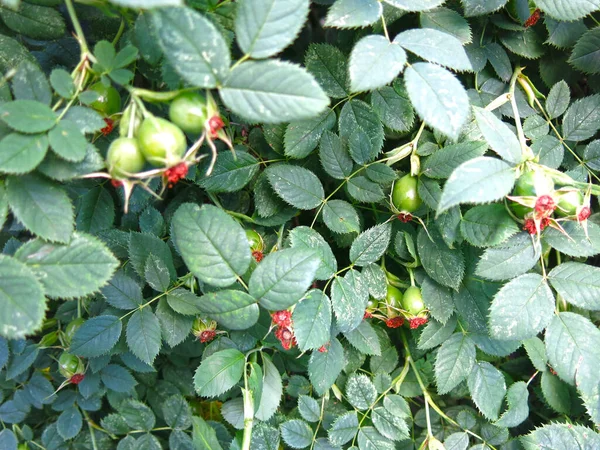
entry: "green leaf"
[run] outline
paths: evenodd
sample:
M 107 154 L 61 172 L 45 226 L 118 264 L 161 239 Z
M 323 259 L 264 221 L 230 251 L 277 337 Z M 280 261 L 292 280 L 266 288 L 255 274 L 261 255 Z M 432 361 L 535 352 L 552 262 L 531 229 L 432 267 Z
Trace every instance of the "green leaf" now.
M 381 435 L 374 427 L 368 426 L 360 427 L 358 434 L 358 444 L 360 450 L 393 450 L 395 446 L 394 442 Z M 408 1 L 406 0 L 393 0 L 396 1 Z M 391 0 L 386 1 L 391 2 Z
M 132 265 L 137 274 L 144 279 L 146 272 L 146 265 L 148 258 L 152 255 L 160 259 L 169 272 L 171 278 L 174 279 L 176 274 L 173 262 L 171 251 L 168 245 L 155 235 L 133 232 L 131 232 L 129 239 L 129 256 Z
M 77 177 L 104 169 L 104 160 L 97 150 L 92 144 L 88 144 L 86 152 L 86 157 L 79 163 L 72 163 L 61 159 L 53 153 L 48 153 L 42 163 L 38 166 L 38 170 L 49 178 L 60 181 L 64 181 L 71 180 Z
M 529 395 L 526 382 L 520 381 L 510 385 L 507 394 L 507 398 L 508 408 L 494 425 L 502 427 L 514 427 L 520 424 L 527 419 L 529 412 L 528 399 Z
M 152 365 L 160 350 L 161 344 L 161 332 L 159 320 L 153 313 L 150 308 L 143 308 L 134 313 L 127 324 L 126 335 L 127 344 L 132 353 L 147 364 Z
M 318 422 L 320 417 L 320 407 L 318 402 L 313 398 L 306 395 L 300 395 L 298 399 L 298 410 L 302 418 L 308 422 Z
M 487 149 L 487 144 L 480 141 L 468 141 L 449 145 L 437 151 L 426 159 L 422 167 L 422 173 L 431 178 L 448 178 L 457 167 L 466 162 L 477 157 L 483 156 Z
M 550 119 L 554 119 L 561 116 L 567 109 L 570 103 L 570 88 L 564 80 L 562 80 L 552 86 L 546 100 L 546 111 Z
M 481 257 L 477 265 L 475 274 L 490 280 L 505 280 L 514 278 L 530 270 L 538 261 L 541 249 L 539 245 L 535 243 L 527 233 L 521 232 L 512 237 L 504 243 L 492 248 L 487 249 Z
M 194 444 L 194 448 L 198 450 L 223 450 L 219 442 L 214 428 L 209 425 L 199 416 L 192 416 L 192 422 L 193 426 L 192 439 Z
M 353 99 L 349 101 L 343 106 L 339 119 L 339 134 L 342 139 L 349 139 L 357 127 L 361 127 L 366 133 L 370 139 L 373 152 L 379 153 L 383 145 L 384 136 L 382 123 L 374 112 L 370 105 L 360 100 Z
M 404 77 L 407 91 L 410 99 L 419 116 L 430 126 L 453 139 L 457 138 L 469 115 L 469 100 L 464 88 L 451 72 L 439 66 L 429 63 L 423 63 L 419 62 L 406 69 Z
M 457 322 L 457 317 L 454 315 L 449 318 L 445 324 L 440 323 L 434 319 L 429 321 L 420 336 L 418 343 L 418 348 L 424 350 L 435 348 L 443 343 L 451 336 L 452 336 L 456 328 Z
M 499 9 L 507 3 L 507 0 L 461 0 L 465 13 L 465 17 L 469 17 L 486 15 Z
M 410 431 L 405 421 L 401 418 L 393 414 L 383 407 L 378 407 L 372 410 L 372 420 L 375 427 L 380 434 L 389 439 L 396 441 L 402 441 L 408 439 L 410 435 Z
M 512 73 L 512 68 L 510 60 L 506 51 L 501 45 L 495 42 L 487 44 L 484 48 L 485 54 L 490 63 L 501 80 L 507 82 L 511 79 Z
M 340 277 L 336 277 L 333 282 L 331 289 L 331 296 L 332 304 L 337 320 L 337 326 L 340 331 L 344 332 L 348 332 L 358 327 L 362 320 L 364 315 L 364 311 L 367 305 L 368 299 L 368 292 L 365 288 L 365 292 L 358 291 L 356 286 L 346 279 Z
M 190 333 L 194 318 L 180 314 L 174 311 L 169 305 L 165 298 L 159 300 L 155 313 L 160 323 L 161 329 L 161 335 L 170 347 L 174 347 L 184 341 Z
M 135 379 L 128 370 L 117 364 L 109 364 L 101 370 L 100 377 L 104 385 L 110 390 L 121 393 L 128 393 L 134 388 L 137 383 Z
M 451 9 L 444 7 L 440 7 L 420 13 L 420 24 L 422 28 L 426 28 L 435 29 L 452 35 L 459 40 L 462 44 L 466 44 L 470 43 L 472 39 L 472 35 L 470 26 L 466 19 L 459 13 Z
M 80 162 L 85 158 L 88 144 L 86 139 L 76 124 L 68 120 L 62 120 L 49 132 L 48 137 L 50 145 L 55 153 L 65 160 L 75 162 Z
M 259 420 L 266 421 L 270 419 L 275 413 L 281 401 L 283 393 L 281 376 L 278 369 L 273 363 L 269 357 L 263 354 L 262 356 L 263 362 L 262 370 L 263 374 L 262 379 L 262 393 L 261 398 L 256 410 L 255 415 Z
M 432 317 L 438 321 L 445 324 L 452 315 L 454 311 L 454 304 L 452 298 L 452 291 L 446 287 L 439 284 L 428 277 L 425 277 L 421 283 L 422 292 L 425 305 L 429 310 Z
M 384 299 L 387 294 L 387 281 L 386 274 L 380 266 L 376 264 L 368 264 L 361 270 L 361 278 L 367 285 L 369 293 L 372 297 L 378 300 Z
M 193 293 L 186 289 L 179 288 L 167 294 L 166 298 L 169 305 L 173 310 L 180 314 L 187 315 L 198 315 L 202 313 L 200 306 L 201 299 Z
M 328 280 L 334 275 L 337 270 L 337 261 L 332 251 L 330 246 L 320 234 L 311 228 L 304 226 L 300 226 L 294 228 L 289 235 L 290 243 L 292 248 L 303 249 L 311 249 L 317 252 L 320 259 L 320 264 L 314 277 L 319 280 Z
M 144 277 L 148 284 L 155 290 L 161 292 L 167 291 L 171 281 L 168 266 L 162 259 L 152 254 L 151 253 L 146 261 L 144 272 Z
M 107 285 L 103 287 L 101 291 L 107 302 L 112 306 L 119 309 L 130 310 L 134 309 L 143 303 L 143 298 L 141 288 L 133 279 L 126 275 L 119 269 L 109 281 Z
M 313 281 L 320 262 L 318 253 L 311 249 L 286 249 L 269 254 L 258 266 L 254 271 L 249 281 L 249 293 L 265 308 L 271 310 L 280 310 L 288 308 L 298 302 L 303 296 Z
M 462 333 L 456 333 L 444 342 L 438 351 L 435 363 L 435 376 L 438 393 L 442 395 L 450 391 L 470 375 L 475 362 L 475 346 L 472 340 L 469 336 Z
M 192 9 L 185 7 L 177 8 L 171 7 L 152 10 L 149 14 L 157 34 L 157 40 L 172 68 L 186 81 L 196 87 L 213 88 L 226 79 L 229 72 L 230 60 L 230 53 L 226 42 L 216 27 L 207 19 Z
M 105 354 L 111 350 L 116 344 L 121 334 L 122 328 L 122 323 L 118 317 L 111 315 L 101 315 L 92 318 L 83 323 L 81 327 L 77 329 L 72 339 L 69 351 L 77 355 L 87 358 L 97 357 Z
M 594 140 L 587 145 L 584 150 L 584 154 L 583 154 L 586 165 L 590 168 L 594 170 L 600 170 L 600 140 Z
M 239 115 L 251 121 L 266 123 L 278 123 L 311 118 L 323 111 L 329 103 L 329 99 L 312 76 L 304 69 L 291 63 L 275 60 L 244 62 L 232 70 L 224 86 L 220 91 L 221 97 L 226 106 Z
M 129 427 L 135 430 L 140 430 L 149 431 L 154 427 L 156 420 L 154 413 L 148 406 L 141 402 L 134 399 L 129 398 L 122 401 L 122 402 L 118 407 L 118 411 L 125 420 Z
M 535 336 L 549 324 L 553 317 L 555 299 L 545 279 L 537 274 L 525 274 L 514 279 L 505 285 L 496 295 L 490 309 L 490 335 L 494 338 L 502 340 L 524 340 Z
M 28 100 L 33 100 L 50 106 L 52 98 L 50 87 L 45 75 L 37 64 L 27 61 L 23 61 L 17 69 L 12 79 L 12 88 L 15 99 Z
M 162 411 L 167 425 L 175 429 L 188 429 L 192 424 L 192 412 L 190 407 L 185 398 L 182 395 L 176 394 L 167 398 L 162 407 Z
M 394 83 L 394 87 L 385 86 L 372 92 L 371 95 L 371 106 L 380 119 L 383 124 L 393 130 L 403 132 L 410 130 L 414 122 L 415 114 L 403 84 L 398 83 Z
M 476 121 L 479 128 L 484 137 L 492 149 L 503 159 L 510 163 L 517 164 L 522 160 L 522 152 L 520 144 L 517 138 L 507 125 L 499 119 L 491 112 L 474 106 L 473 109 Z
M 291 448 L 300 449 L 308 447 L 311 443 L 313 438 L 313 431 L 307 423 L 299 419 L 293 419 L 281 424 L 280 427 L 281 433 L 284 440 Z
M 317 146 L 324 131 L 332 129 L 336 123 L 336 117 L 334 112 L 330 110 L 325 112 L 314 118 L 290 123 L 286 129 L 284 143 L 286 156 L 298 159 L 304 158 L 310 154 Z
M 57 94 L 64 98 L 69 99 L 73 97 L 76 91 L 75 85 L 71 76 L 66 70 L 60 68 L 56 68 L 51 72 L 50 77 L 50 82 L 53 88 Z
M 200 207 L 194 204 L 184 204 L 176 211 L 172 221 L 172 233 L 175 243 L 187 266 L 192 273 L 204 282 L 217 287 L 227 287 L 234 283 L 238 277 L 244 274 L 250 265 L 251 255 L 244 229 L 224 211 L 212 205 L 204 205 Z
M 251 327 L 258 321 L 259 315 L 259 307 L 254 298 L 250 295 L 244 292 L 236 290 L 222 290 L 220 291 L 208 293 L 199 298 L 198 308 L 205 314 L 215 320 L 220 324 L 232 330 L 243 330 Z
M 385 195 L 380 185 L 371 181 L 363 176 L 355 176 L 348 181 L 347 186 L 348 194 L 357 201 L 364 203 L 372 203 L 377 202 L 383 199 Z
M 549 280 L 552 286 L 562 298 L 574 305 L 585 309 L 594 310 L 600 310 L 600 269 L 587 264 L 575 262 L 566 262 L 555 267 L 548 275 Z
M 580 380 L 579 375 L 589 367 L 593 372 L 600 362 L 600 330 L 588 319 L 578 314 L 570 312 L 562 312 L 554 316 L 546 331 L 545 339 L 546 349 L 549 363 L 561 379 L 572 385 L 585 380 Z
M 348 82 L 347 57 L 336 47 L 322 43 L 313 43 L 309 47 L 305 55 L 305 64 L 306 68 L 315 78 L 326 94 L 333 98 L 343 98 L 349 94 L 347 88 Z
M 350 375 L 346 383 L 346 397 L 349 403 L 359 410 L 366 410 L 374 403 L 377 397 L 377 392 L 372 382 L 369 377 L 363 374 L 355 374 Z
M 87 134 L 99 131 L 107 125 L 100 114 L 93 109 L 81 106 L 73 106 L 66 110 L 59 110 L 59 113 L 64 115 L 62 120 L 67 120 L 76 124 L 82 133 Z
M 392 227 L 390 222 L 374 226 L 360 234 L 354 241 L 351 247 L 349 257 L 352 264 L 359 266 L 365 266 L 371 263 L 378 261 L 388 248 L 390 242 Z
M 534 337 L 523 341 L 524 350 L 525 349 L 528 356 L 536 370 L 543 372 L 547 370 L 548 359 L 546 353 L 545 347 L 543 342 L 538 337 Z
M 333 384 L 341 372 L 345 364 L 345 360 L 343 347 L 337 339 L 332 338 L 327 352 L 323 352 L 313 351 L 308 364 L 308 371 L 309 377 L 315 391 L 318 395 L 322 395 L 326 393 Z
M 590 13 L 599 9 L 600 9 L 600 0 L 537 0 L 535 5 L 550 16 L 558 20 L 569 21 L 577 20 L 586 16 Z
M 519 228 L 506 209 L 504 205 L 500 204 L 492 204 L 477 206 L 469 209 L 463 217 L 460 226 L 461 232 L 464 238 L 472 245 L 479 247 L 493 247 L 502 243 L 512 236 L 519 232 Z
M 529 434 L 520 438 L 520 441 L 526 450 L 538 450 L 542 445 L 548 448 L 570 449 L 571 448 L 592 449 L 596 446 L 600 445 L 600 435 L 590 429 L 580 425 L 574 425 L 570 423 L 559 424 L 557 423 L 552 423 L 536 429 Z
M 381 3 L 375 0 L 337 0 L 329 10 L 325 22 L 325 27 L 348 28 L 352 28 L 365 27 L 374 23 L 379 19 L 382 14 L 383 9 Z
M 77 436 L 81 430 L 83 422 L 82 415 L 77 407 L 73 405 L 62 412 L 58 418 L 57 423 L 57 430 L 59 434 L 63 439 L 68 440 Z
M 49 106 L 39 102 L 31 100 L 16 100 L 16 101 L 5 103 L 0 106 L 0 118 L 11 128 L 17 131 L 28 134 L 40 133 L 49 130 L 55 126 L 57 117 L 55 112 L 51 110 Z
M 337 417 L 328 431 L 328 438 L 332 445 L 340 446 L 348 442 L 354 438 L 359 429 L 359 424 L 356 411 L 351 411 Z
M 455 205 L 466 203 L 486 203 L 500 199 L 510 193 L 515 181 L 515 171 L 509 164 L 498 159 L 484 156 L 473 159 L 462 164 L 454 170 L 444 187 L 437 211 L 440 214 Z
M 444 286 L 450 287 L 457 290 L 462 280 L 465 269 L 465 261 L 461 249 L 449 249 L 442 239 L 437 229 L 432 228 L 429 232 L 429 236 L 423 228 L 419 232 L 417 243 L 417 248 L 420 259 L 424 269 L 431 278 Z
M 329 131 L 324 131 L 321 137 L 319 147 L 319 155 L 321 164 L 326 172 L 335 179 L 343 179 L 351 175 L 353 168 L 353 163 L 350 157 L 347 149 L 339 137 L 339 136 Z
M 563 136 L 565 140 L 576 141 L 583 141 L 593 136 L 600 128 L 600 95 L 594 95 L 574 101 L 567 110 L 563 118 Z
M 196 371 L 194 377 L 194 386 L 199 395 L 206 397 L 212 397 L 220 395 L 226 392 L 234 386 L 241 379 L 244 368 L 244 355 L 239 351 L 235 349 L 226 349 L 217 352 L 204 359 Z
M 464 71 L 473 70 L 470 61 L 460 41 L 455 37 L 445 32 L 429 28 L 425 29 L 411 29 L 402 32 L 395 37 L 393 42 L 400 45 L 407 50 L 428 61 L 460 71 Z
M 363 38 L 356 43 L 350 56 L 349 68 L 350 80 L 350 88 L 352 92 L 370 91 L 390 83 L 402 71 L 407 60 L 406 52 L 395 42 L 391 43 L 388 39 L 383 36 L 377 35 L 370 35 Z
M 42 285 L 38 281 L 33 273 L 28 267 L 17 260 L 7 256 L 0 256 L 0 334 L 5 337 L 14 339 L 21 338 L 32 333 L 40 327 L 44 318 L 46 307 L 46 302 Z
M 294 333 L 299 349 L 302 351 L 317 349 L 326 344 L 330 338 L 330 331 L 332 319 L 331 307 L 331 303 L 328 297 L 322 292 L 318 290 L 311 290 L 306 294 L 305 298 L 298 303 L 294 309 L 293 314 Z
M 592 222 L 587 222 L 587 233 L 582 225 L 575 221 L 569 221 L 561 223 L 566 235 L 559 231 L 552 228 L 544 233 L 544 240 L 553 248 L 566 255 L 578 257 L 583 256 L 593 256 L 600 253 L 600 227 Z
M 350 233 L 360 233 L 360 220 L 358 214 L 353 206 L 347 202 L 342 200 L 330 200 L 325 205 L 323 209 L 323 220 L 328 228 L 335 233 L 345 234 Z
M 506 31 L 499 37 L 502 44 L 512 52 L 524 58 L 531 59 L 538 59 L 545 53 L 545 49 L 543 45 L 543 38 L 532 28 L 527 28 L 523 31 Z
M 424 11 L 432 9 L 442 4 L 446 0 L 383 0 L 387 3 L 393 6 L 402 10 L 414 12 L 417 11 Z
M 127 8 L 144 9 L 149 9 L 162 7 L 173 6 L 180 6 L 184 3 L 180 0 L 110 0 L 113 4 Z
M 96 292 L 109 281 L 118 266 L 119 262 L 102 242 L 91 236 L 75 232 L 69 244 L 55 244 L 43 241 L 39 239 L 29 241 L 19 248 L 15 257 L 27 265 L 41 281 L 48 296 L 67 299 L 82 297 Z
M 216 162 L 211 175 L 206 176 L 204 170 L 199 174 L 196 181 L 198 185 L 210 192 L 216 193 L 229 192 L 236 192 L 240 190 L 249 183 L 259 170 L 259 163 L 257 159 L 245 151 L 241 150 L 242 147 L 237 147 L 235 154 L 231 152 L 222 152 L 218 154 Z
M 34 5 L 27 3 L 21 3 L 17 9 L 13 10 L 9 8 L 0 8 L 0 15 L 6 26 L 17 33 L 22 34 L 32 39 L 45 40 L 52 40 L 60 38 L 65 34 L 66 28 L 65 21 L 62 16 L 56 9 L 44 6 Z
M 23 174 L 32 171 L 44 158 L 48 149 L 48 137 L 44 134 L 27 135 L 16 133 L 11 133 L 4 137 L 0 142 L 0 172 L 12 174 Z
M 362 353 L 368 355 L 374 355 L 381 356 L 381 346 L 377 334 L 371 325 L 363 319 L 357 328 L 343 334 L 351 345 Z
M 477 362 L 468 378 L 468 386 L 473 401 L 477 407 L 486 418 L 493 421 L 498 419 L 506 391 L 505 379 L 502 373 L 488 362 Z
M 293 42 L 300 31 L 306 19 L 309 9 L 309 0 L 270 0 L 259 8 L 251 1 L 245 0 L 237 4 L 235 24 L 235 33 L 238 44 L 243 52 L 249 56 L 256 59 L 266 58 L 279 53 Z
M 287 203 L 300 209 L 307 210 L 313 209 L 320 205 L 324 198 L 324 192 L 322 184 L 315 174 L 309 170 L 302 167 L 285 164 L 272 165 L 266 170 L 267 176 L 271 185 L 278 195 Z
M 80 199 L 76 219 L 76 227 L 78 231 L 82 231 L 94 234 L 112 227 L 115 217 L 115 207 L 113 198 L 106 188 L 98 186 L 86 192 Z
M 349 152 L 353 160 L 360 165 L 365 165 L 376 158 L 378 152 L 373 150 L 369 137 L 359 125 L 349 137 L 348 141 L 349 147 Z
M 7 189 L 9 205 L 16 218 L 28 229 L 43 239 L 65 243 L 70 240 L 73 230 L 73 212 L 71 202 L 65 191 L 57 185 L 37 175 L 30 174 L 17 177 L 9 176 L 7 180 Z
M 568 385 L 562 381 L 556 376 L 546 370 L 542 375 L 541 380 L 541 387 L 544 398 L 551 407 L 553 409 L 559 413 L 569 415 L 571 411 L 571 405 L 572 401 Z

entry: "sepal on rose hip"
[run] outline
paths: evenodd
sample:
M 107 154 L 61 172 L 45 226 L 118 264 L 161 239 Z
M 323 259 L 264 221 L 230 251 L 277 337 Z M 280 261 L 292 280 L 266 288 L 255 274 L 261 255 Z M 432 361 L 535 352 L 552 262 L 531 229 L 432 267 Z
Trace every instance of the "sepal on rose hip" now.
M 212 341 L 216 336 L 217 323 L 213 320 L 205 319 L 201 317 L 197 317 L 194 322 L 192 328 L 192 334 L 202 343 L 206 343 Z

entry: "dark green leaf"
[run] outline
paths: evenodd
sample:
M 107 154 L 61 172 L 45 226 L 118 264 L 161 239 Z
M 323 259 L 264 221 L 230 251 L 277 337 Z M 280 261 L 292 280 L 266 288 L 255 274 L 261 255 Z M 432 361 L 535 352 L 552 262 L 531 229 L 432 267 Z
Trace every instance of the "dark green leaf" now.
M 222 290 L 215 292 L 206 294 L 199 299 L 198 306 L 201 311 L 227 328 L 234 330 L 243 330 L 249 328 L 255 324 L 259 317 L 259 308 L 254 297 L 244 292 L 235 290 Z
M 244 355 L 236 349 L 225 349 L 217 352 L 203 360 L 194 375 L 194 385 L 197 392 L 202 396 L 207 397 L 211 397 L 220 395 L 232 388 L 238 382 L 242 376 L 244 368 Z
M 118 341 L 121 334 L 122 324 L 118 317 L 110 315 L 101 315 L 87 320 L 75 333 L 71 341 L 70 352 L 83 357 L 89 358 L 101 356 L 111 350 Z

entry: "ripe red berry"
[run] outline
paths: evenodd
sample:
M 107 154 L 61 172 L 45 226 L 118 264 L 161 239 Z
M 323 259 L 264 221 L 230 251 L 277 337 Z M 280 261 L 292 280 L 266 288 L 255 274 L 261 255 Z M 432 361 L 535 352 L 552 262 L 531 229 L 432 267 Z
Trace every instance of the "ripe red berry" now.
M 167 180 L 169 188 L 172 188 L 175 184 L 186 176 L 188 172 L 188 167 L 185 162 L 181 162 L 175 166 L 170 168 L 165 171 L 165 176 Z
M 541 16 L 541 12 L 539 8 L 537 8 L 525 22 L 523 26 L 527 28 L 536 25 L 539 20 Z
M 258 262 L 262 261 L 264 255 L 262 251 L 254 250 L 256 251 L 252 251 L 252 257 Z
M 281 327 L 287 327 L 291 326 L 291 312 L 287 310 L 279 310 L 281 311 L 276 311 L 272 313 L 272 319 L 275 324 Z
M 105 136 L 109 135 L 112 131 L 114 127 L 114 122 L 112 119 L 108 118 L 105 118 L 103 119 L 107 125 L 100 130 L 103 135 Z
M 429 321 L 426 317 L 414 317 L 409 320 L 409 325 L 411 329 L 416 329 L 425 324 Z
M 200 334 L 199 339 L 201 343 L 206 343 L 212 341 L 216 336 L 216 331 L 212 330 L 205 330 Z
M 587 220 L 591 215 L 591 209 L 587 206 L 583 206 L 579 212 L 578 217 L 578 221 L 582 222 L 583 221 Z
M 83 374 L 74 374 L 69 380 L 70 383 L 73 384 L 78 385 L 85 377 L 85 375 Z
M 400 316 L 399 316 L 392 318 L 385 321 L 386 326 L 389 328 L 397 328 L 403 325 L 404 323 L 404 318 Z

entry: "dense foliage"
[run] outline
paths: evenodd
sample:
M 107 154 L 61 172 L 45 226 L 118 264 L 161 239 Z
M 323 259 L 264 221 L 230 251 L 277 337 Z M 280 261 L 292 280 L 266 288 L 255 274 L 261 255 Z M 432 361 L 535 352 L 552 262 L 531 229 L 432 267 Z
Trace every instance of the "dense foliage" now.
M 600 267 L 600 215 L 595 214 L 600 187 L 600 45 L 599 0 L 187 0 L 2 0 L 0 8 L 0 238 L 0 449 L 304 449 L 563 450 L 600 448 Z

